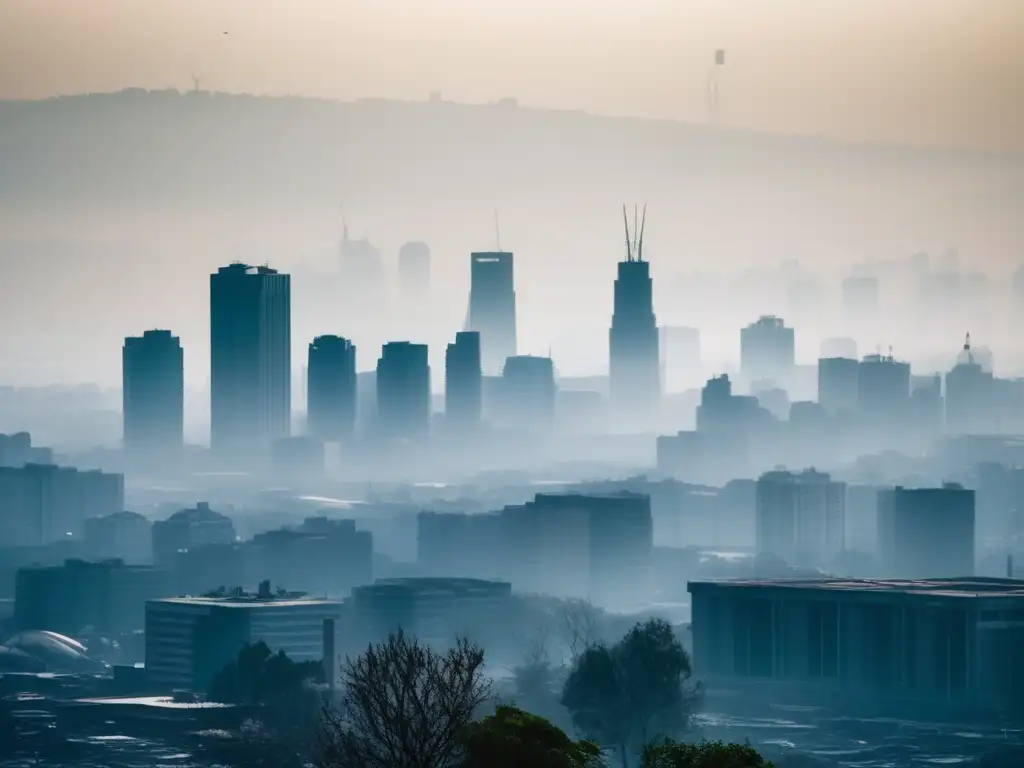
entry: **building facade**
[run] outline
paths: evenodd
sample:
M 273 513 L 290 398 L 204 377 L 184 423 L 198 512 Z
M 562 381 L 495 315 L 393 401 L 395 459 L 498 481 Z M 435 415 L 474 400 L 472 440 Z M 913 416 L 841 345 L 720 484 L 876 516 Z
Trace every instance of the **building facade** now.
M 350 439 L 354 433 L 356 421 L 357 393 L 356 348 L 350 340 L 335 335 L 317 336 L 309 346 L 307 370 L 307 433 L 326 442 L 338 442 Z
M 380 436 L 387 438 L 423 439 L 429 435 L 431 415 L 430 371 L 427 346 L 406 341 L 385 343 L 377 367 L 376 387 L 377 393 L 377 431 Z
M 798 473 L 776 471 L 765 473 L 758 480 L 756 490 L 756 540 L 758 554 L 775 557 L 792 566 L 811 566 L 831 564 L 845 549 L 845 516 L 846 484 L 830 480 L 829 474 L 808 470 Z
M 878 704 L 890 699 L 934 706 L 979 706 L 1005 710 L 1024 683 L 1024 665 L 1018 652 L 1024 636 L 1024 581 L 979 578 L 918 581 L 846 580 L 691 582 L 693 657 L 696 674 L 710 686 L 761 689 L 765 695 L 800 692 L 819 700 Z
M 282 651 L 294 662 L 323 660 L 323 629 L 325 620 L 340 621 L 344 605 L 337 601 L 297 598 L 293 596 L 269 597 L 236 594 L 222 597 L 182 597 L 148 601 L 145 605 L 146 669 L 148 684 L 161 691 L 180 689 L 206 691 L 214 678 L 227 663 L 233 662 L 244 645 L 262 641 L 274 652 Z
M 895 488 L 879 490 L 877 498 L 877 525 L 879 549 L 883 571 L 889 577 L 916 579 L 946 577 L 966 577 L 974 575 L 976 527 L 975 512 L 975 492 L 952 482 L 940 488 Z
M 477 331 L 480 335 L 480 341 L 483 371 L 487 375 L 499 375 L 507 358 L 517 353 L 516 300 L 514 281 L 514 257 L 512 252 L 476 252 L 471 254 L 471 285 L 466 330 Z
M 184 406 L 184 384 L 183 351 L 179 339 L 166 330 L 149 330 L 140 337 L 126 337 L 122 351 L 123 375 L 123 442 L 125 450 L 134 453 L 142 452 L 157 457 L 169 450 L 180 449 L 183 444 Z
M 272 440 L 291 435 L 291 335 L 290 276 L 265 266 L 253 267 L 240 263 L 232 263 L 210 276 L 211 368 L 211 445 L 214 450 L 244 455 L 268 447 Z
M 472 432 L 480 426 L 482 415 L 482 365 L 480 333 L 476 331 L 464 331 L 456 334 L 455 341 L 447 346 L 445 361 L 445 415 L 446 425 L 455 432 Z

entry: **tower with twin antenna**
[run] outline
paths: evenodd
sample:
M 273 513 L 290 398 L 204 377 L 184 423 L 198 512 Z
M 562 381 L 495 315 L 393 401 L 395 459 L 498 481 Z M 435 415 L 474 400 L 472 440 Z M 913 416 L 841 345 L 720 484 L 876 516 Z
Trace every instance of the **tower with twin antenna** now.
M 632 232 L 625 205 L 623 211 L 626 249 L 625 258 L 617 264 L 617 277 L 614 284 L 614 306 L 609 338 L 609 392 L 613 423 L 617 431 L 645 431 L 654 426 L 660 403 L 660 373 L 658 331 L 653 305 L 653 286 L 649 262 L 643 258 L 643 241 L 647 206 L 641 211 L 634 207 Z

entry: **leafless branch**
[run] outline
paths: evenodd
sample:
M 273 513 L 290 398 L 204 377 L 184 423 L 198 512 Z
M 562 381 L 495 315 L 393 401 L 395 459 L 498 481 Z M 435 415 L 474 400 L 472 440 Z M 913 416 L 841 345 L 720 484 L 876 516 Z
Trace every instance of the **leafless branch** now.
M 328 708 L 324 713 L 320 737 L 318 768 L 446 768 L 455 764 L 459 755 L 459 735 L 472 719 L 477 708 L 491 697 L 491 684 L 482 674 L 484 655 L 482 649 L 461 638 L 443 655 L 398 632 L 379 645 L 372 645 L 359 657 L 347 660 L 342 678 L 343 694 L 339 708 Z

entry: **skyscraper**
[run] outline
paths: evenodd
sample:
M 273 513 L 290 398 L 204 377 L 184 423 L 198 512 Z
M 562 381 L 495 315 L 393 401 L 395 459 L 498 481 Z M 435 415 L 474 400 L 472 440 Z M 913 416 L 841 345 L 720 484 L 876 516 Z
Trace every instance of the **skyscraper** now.
M 782 319 L 774 316 L 763 316 L 756 322 L 742 329 L 741 334 L 741 372 L 748 382 L 763 380 L 770 380 L 781 385 L 787 384 L 795 366 L 795 336 L 793 328 L 788 328 Z
M 378 432 L 382 437 L 416 439 L 429 435 L 431 410 L 430 375 L 427 345 L 414 344 L 404 340 L 385 344 L 378 362 L 376 382 L 377 394 Z
M 129 337 L 125 339 L 122 356 L 123 368 L 123 440 L 125 449 L 132 452 L 150 452 L 165 451 L 181 447 L 183 443 L 183 352 L 179 339 L 166 330 L 149 330 L 140 337 Z
M 216 450 L 243 450 L 266 446 L 273 440 L 290 434 L 291 410 L 290 276 L 265 266 L 253 267 L 237 262 L 221 268 L 210 277 L 211 325 L 211 446 Z
M 445 417 L 447 425 L 455 431 L 470 431 L 480 425 L 482 410 L 482 372 L 480 334 L 474 330 L 456 333 L 455 341 L 447 346 L 445 361 Z
M 333 335 L 317 336 L 309 346 L 307 374 L 307 433 L 325 441 L 341 441 L 351 437 L 355 428 L 357 393 L 356 348 L 348 339 Z
M 637 234 L 635 222 L 632 242 L 627 221 L 626 226 L 627 251 L 625 260 L 618 263 L 617 277 L 614 284 L 614 306 L 609 338 L 609 392 L 614 424 L 621 428 L 631 429 L 648 427 L 656 414 L 660 398 L 659 336 L 653 307 L 653 285 L 648 262 L 642 259 L 643 222 Z
M 486 375 L 499 375 L 507 358 L 515 355 L 517 350 L 516 329 L 516 307 L 514 283 L 513 254 L 509 252 L 477 252 L 471 254 L 471 282 L 469 306 L 466 330 L 479 332 L 483 370 Z

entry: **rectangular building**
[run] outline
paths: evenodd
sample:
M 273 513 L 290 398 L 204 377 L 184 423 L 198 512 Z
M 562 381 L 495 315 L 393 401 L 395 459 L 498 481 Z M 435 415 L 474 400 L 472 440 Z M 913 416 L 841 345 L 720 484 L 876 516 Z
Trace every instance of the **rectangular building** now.
M 802 692 L 810 696 L 878 703 L 888 698 L 938 705 L 1006 707 L 1024 684 L 1024 660 L 1019 652 L 1024 636 L 1024 580 L 968 578 L 918 581 L 830 579 L 765 581 L 691 582 L 693 653 L 696 674 L 711 687 L 765 687 L 764 693 Z
M 830 563 L 843 552 L 845 544 L 845 483 L 832 481 L 829 474 L 806 470 L 800 473 L 777 471 L 766 473 L 758 479 L 756 493 L 756 538 L 758 554 L 774 556 L 792 566 L 812 566 Z
M 879 491 L 877 499 L 877 530 L 883 573 L 889 578 L 911 578 L 960 577 L 973 575 L 975 566 L 975 492 L 952 482 L 940 488 L 909 489 L 901 487 Z
M 146 605 L 146 667 L 148 683 L 161 690 L 183 689 L 205 691 L 213 679 L 227 664 L 233 662 L 244 645 L 262 641 L 274 652 L 282 651 L 294 662 L 323 660 L 323 628 L 325 619 L 340 620 L 342 613 L 342 603 L 337 601 L 287 597 L 262 597 L 237 595 L 220 597 L 181 597 L 149 601 Z

